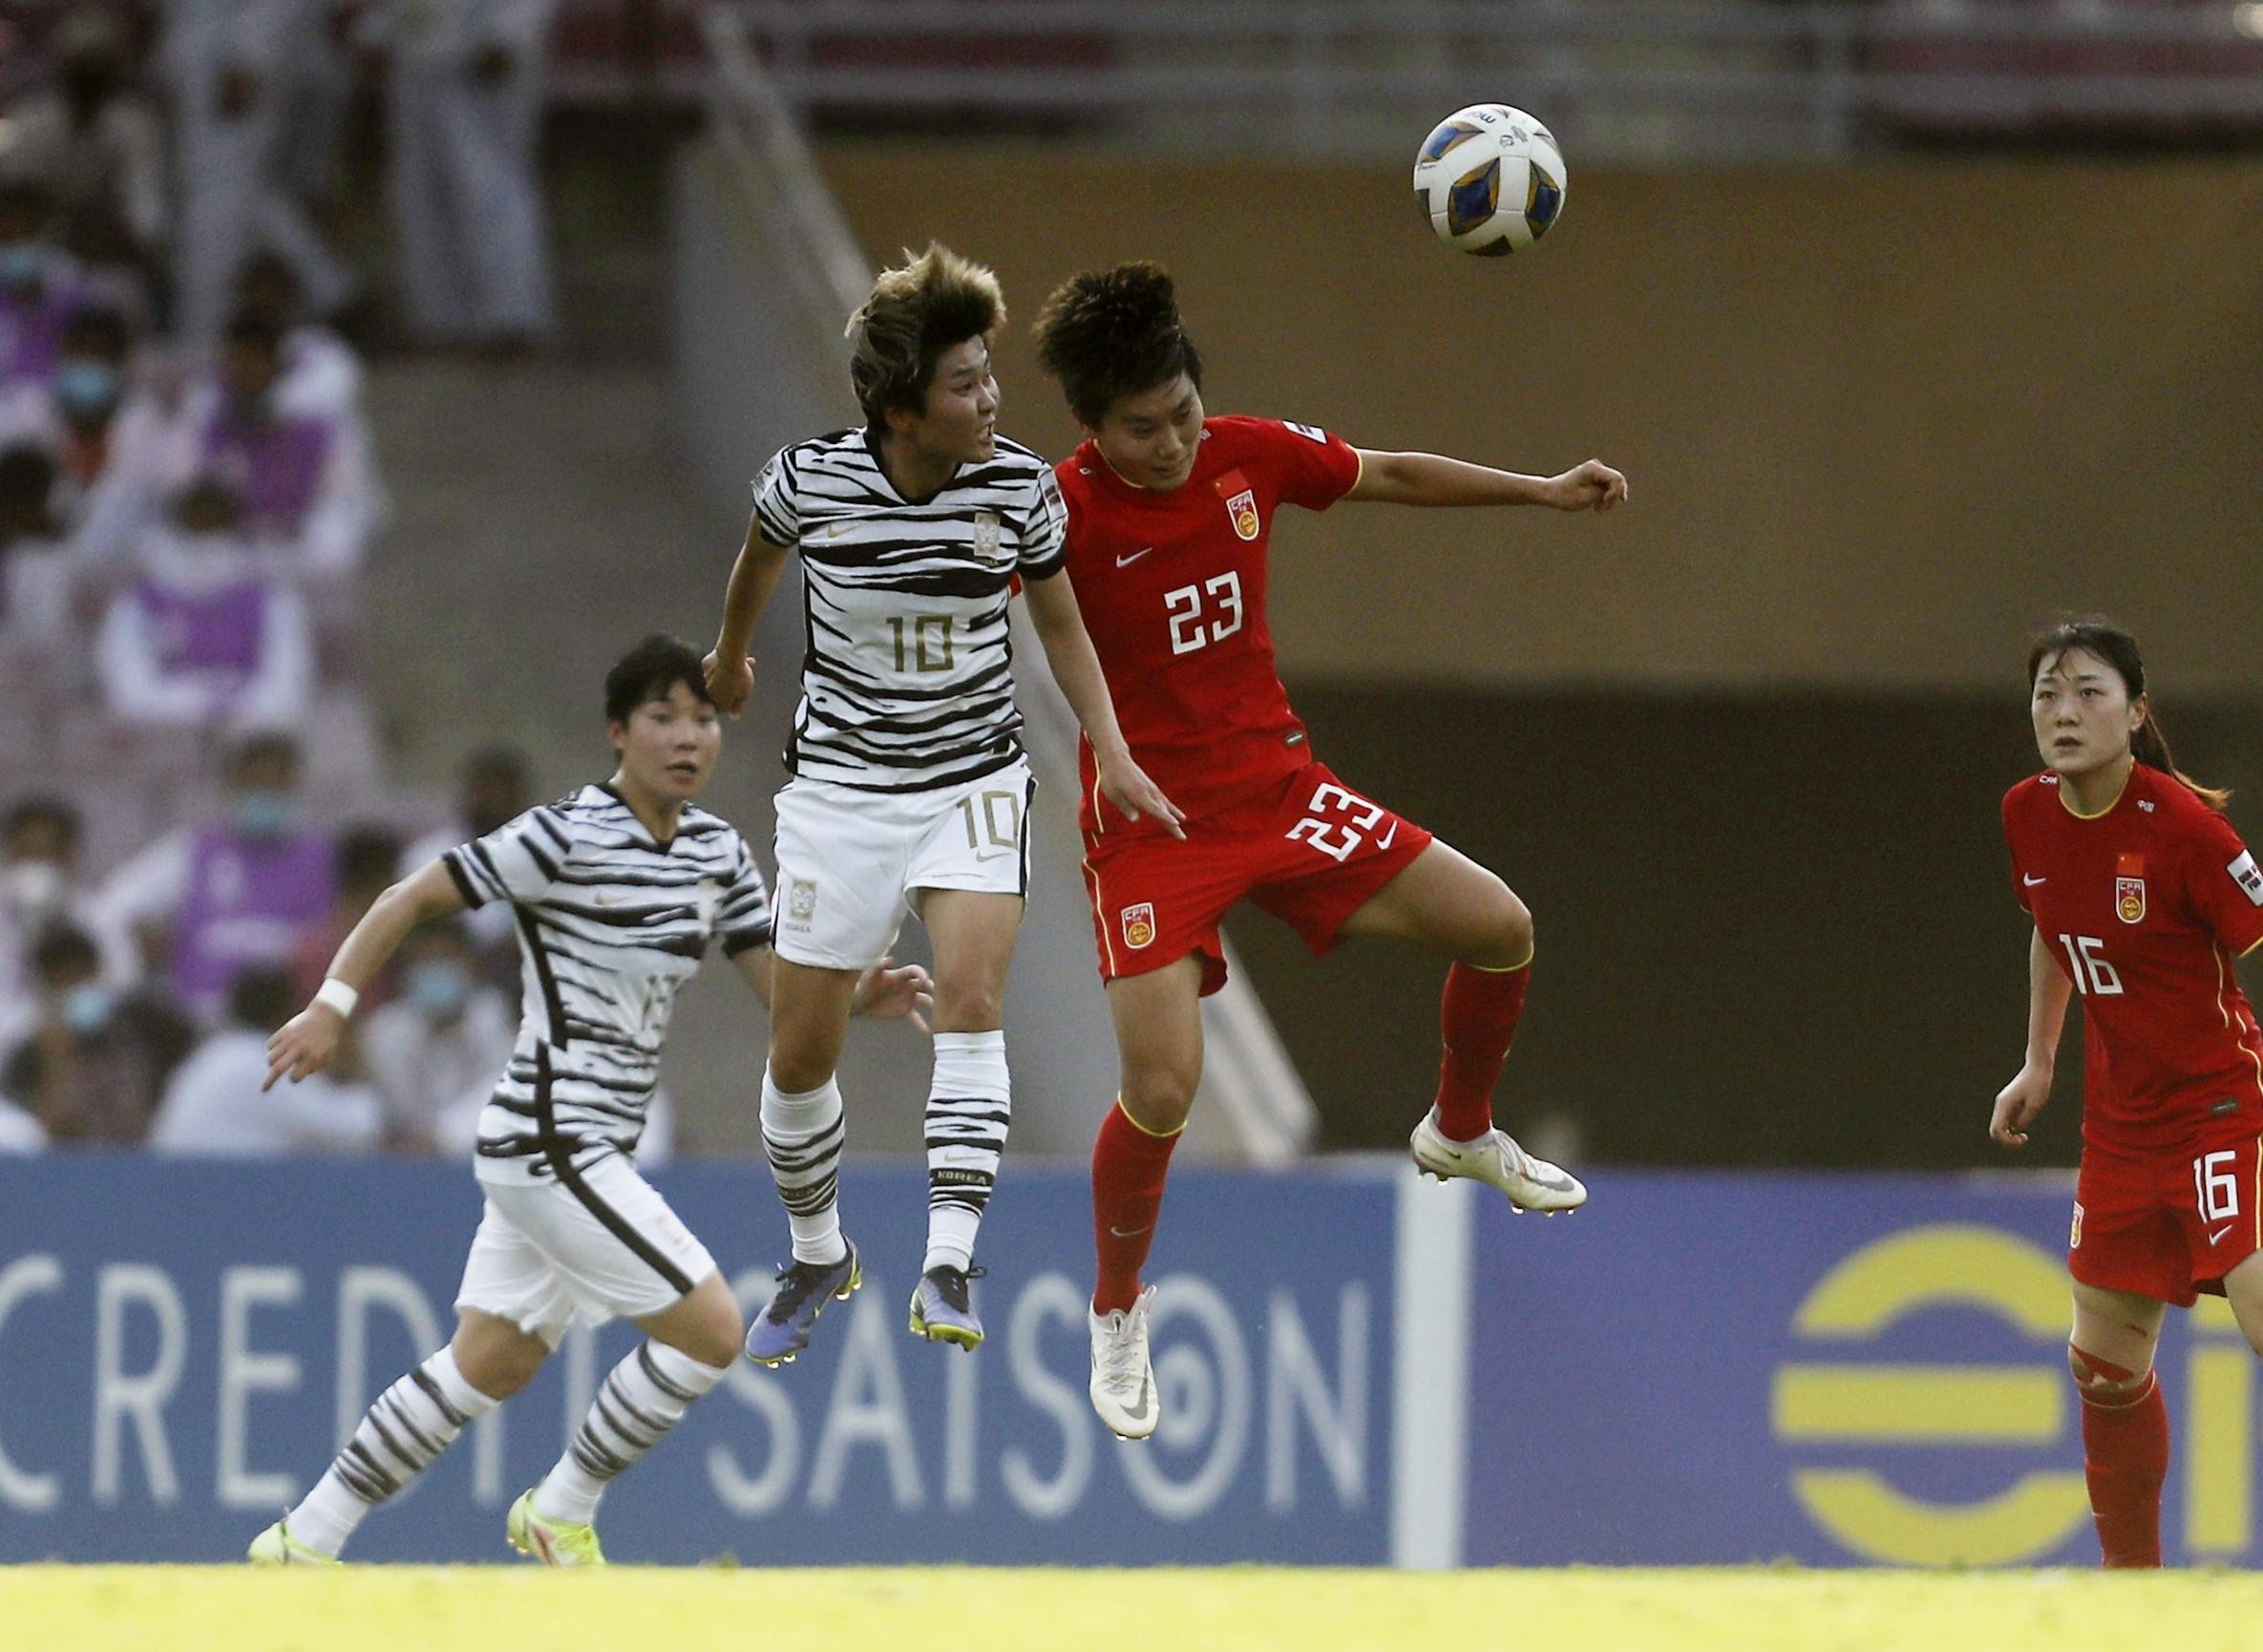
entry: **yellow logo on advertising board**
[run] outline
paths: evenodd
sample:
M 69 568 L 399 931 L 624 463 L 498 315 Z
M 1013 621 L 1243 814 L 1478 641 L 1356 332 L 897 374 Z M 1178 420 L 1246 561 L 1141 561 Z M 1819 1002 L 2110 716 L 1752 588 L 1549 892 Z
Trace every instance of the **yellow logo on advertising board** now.
M 1817 1345 L 1855 1348 L 1915 1314 L 1941 1307 L 1977 1308 L 2004 1319 L 2039 1345 L 2034 1362 L 2009 1366 L 1795 1363 L 1778 1368 L 1771 1398 L 1774 1435 L 1787 1445 L 1848 1448 L 2030 1446 L 2062 1465 L 2080 1462 L 2072 1385 L 2063 1366 L 2069 1289 L 2061 1259 L 2005 1231 L 1976 1224 L 1944 1223 L 1903 1230 L 1857 1250 L 1820 1279 L 1795 1314 L 1793 1330 Z M 1864 1558 L 1900 1564 L 2003 1564 L 2031 1560 L 2062 1547 L 2087 1520 L 2086 1492 L 2079 1471 L 2039 1466 L 2020 1474 L 1999 1494 L 1969 1503 L 1942 1503 L 1902 1493 L 1877 1471 L 1843 1467 L 1794 1469 L 1789 1480 L 1801 1506 L 1837 1543 Z M 2182 1364 L 2182 1393 L 2169 1408 L 2185 1434 L 2175 1452 L 2182 1477 L 2184 1559 L 2247 1557 L 2254 1543 L 2255 1363 L 2226 1303 L 2205 1296 L 2187 1318 L 2192 1340 Z

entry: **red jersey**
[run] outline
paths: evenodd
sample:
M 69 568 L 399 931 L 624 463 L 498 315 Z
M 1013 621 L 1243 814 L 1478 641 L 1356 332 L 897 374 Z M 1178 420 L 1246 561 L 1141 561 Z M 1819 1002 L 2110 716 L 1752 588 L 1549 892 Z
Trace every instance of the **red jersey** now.
M 1194 469 L 1187 482 L 1168 493 L 1140 488 L 1118 477 L 1089 440 L 1056 468 L 1068 510 L 1067 566 L 1127 742 L 1142 768 L 1185 815 L 1202 815 L 1258 793 L 1311 760 L 1306 734 L 1280 680 L 1266 613 L 1267 548 L 1276 512 L 1282 503 L 1324 511 L 1356 485 L 1362 466 L 1354 449 L 1315 427 L 1242 417 L 1206 419 Z M 1086 832 L 1136 830 L 1098 794 L 1089 744 L 1081 744 L 1082 820 Z
M 2263 1032 L 2233 974 L 2232 959 L 2263 942 L 2263 873 L 2228 820 L 2171 775 L 2139 763 L 2119 799 L 2103 814 L 2085 819 L 2064 805 L 2058 775 L 2045 773 L 2012 787 L 2001 804 L 2015 893 L 2033 918 L 2041 939 L 2082 995 L 2085 1027 L 2084 1137 L 2103 1146 L 2151 1153 L 2176 1151 L 2203 1138 L 2263 1132 Z

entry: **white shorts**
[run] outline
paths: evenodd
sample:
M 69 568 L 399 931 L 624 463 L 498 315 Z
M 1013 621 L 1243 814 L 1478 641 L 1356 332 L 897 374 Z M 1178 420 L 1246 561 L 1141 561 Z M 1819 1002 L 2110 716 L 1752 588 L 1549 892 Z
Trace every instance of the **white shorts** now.
M 880 794 L 796 778 L 778 794 L 775 802 L 777 889 L 773 943 L 778 957 L 812 967 L 862 970 L 888 955 L 920 890 L 947 889 L 1026 896 L 1028 878 L 1026 818 L 1036 783 L 1025 758 L 964 785 L 914 794 Z
M 551 1178 L 522 1183 L 482 1182 L 487 1203 L 468 1258 L 455 1306 L 502 1318 L 555 1348 L 578 1311 L 593 1325 L 615 1316 L 637 1320 L 666 1309 L 717 1269 L 711 1256 L 625 1156 L 609 1154 L 566 1183 Z

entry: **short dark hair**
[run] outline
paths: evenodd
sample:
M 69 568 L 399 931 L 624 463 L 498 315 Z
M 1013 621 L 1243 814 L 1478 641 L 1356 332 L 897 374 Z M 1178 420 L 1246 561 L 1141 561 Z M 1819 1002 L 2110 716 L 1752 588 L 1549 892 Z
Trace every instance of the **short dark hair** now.
M 20 829 L 31 824 L 43 822 L 54 825 L 70 846 L 76 847 L 82 832 L 82 817 L 76 807 L 64 797 L 49 794 L 34 794 L 17 799 L 9 806 L 4 816 L 0 816 L 0 840 L 11 839 Z
M 1156 263 L 1135 262 L 1073 276 L 1049 294 L 1036 326 L 1040 368 L 1060 382 L 1072 413 L 1085 427 L 1097 429 L 1115 401 L 1168 386 L 1183 373 L 1199 390 L 1202 373 L 1200 357 L 1179 316 L 1172 276 Z
M 95 942 L 86 931 L 67 921 L 56 921 L 49 924 L 40 932 L 32 948 L 31 958 L 34 973 L 43 979 L 51 978 L 57 971 L 74 964 L 83 968 L 99 969 L 100 958 Z
M 270 1033 L 280 1028 L 293 1015 L 296 994 L 288 972 L 273 966 L 250 966 L 237 973 L 228 988 L 228 1013 L 231 1020 L 257 1030 Z
M 625 723 L 640 705 L 666 698 L 680 682 L 704 703 L 712 704 L 705 680 L 703 655 L 687 643 L 670 634 L 656 632 L 644 637 L 610 667 L 604 680 L 604 713 L 608 723 Z
M 906 249 L 906 265 L 882 271 L 866 302 L 851 316 L 846 334 L 852 348 L 851 385 L 868 424 L 878 427 L 892 408 L 920 413 L 941 355 L 962 343 L 986 337 L 1005 323 L 1006 313 L 1001 286 L 993 271 L 955 253 L 939 243 L 915 257 Z

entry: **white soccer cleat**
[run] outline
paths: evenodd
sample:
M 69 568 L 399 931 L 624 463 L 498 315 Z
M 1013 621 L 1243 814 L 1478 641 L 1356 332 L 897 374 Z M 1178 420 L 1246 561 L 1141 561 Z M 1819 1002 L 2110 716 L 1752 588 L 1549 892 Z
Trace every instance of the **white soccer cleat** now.
M 256 1565 L 310 1564 L 336 1566 L 342 1563 L 337 1557 L 325 1554 L 303 1542 L 288 1532 L 287 1519 L 277 1522 L 261 1533 L 249 1546 L 246 1557 L 249 1562 Z
M 1149 1351 L 1149 1324 L 1155 1291 L 1151 1287 L 1143 1291 L 1129 1310 L 1114 1310 L 1104 1316 L 1089 1310 L 1091 1355 L 1090 1399 L 1099 1417 L 1119 1438 L 1143 1440 L 1154 1433 L 1159 1418 L 1158 1396 Z
M 1434 1110 L 1424 1116 L 1410 1136 L 1410 1151 L 1417 1169 L 1441 1180 L 1457 1176 L 1478 1180 L 1504 1193 L 1517 1211 L 1535 1210 L 1550 1215 L 1576 1209 L 1586 1201 L 1588 1192 L 1579 1180 L 1557 1166 L 1525 1153 L 1512 1137 L 1497 1128 L 1469 1142 L 1457 1142 L 1441 1133 Z

